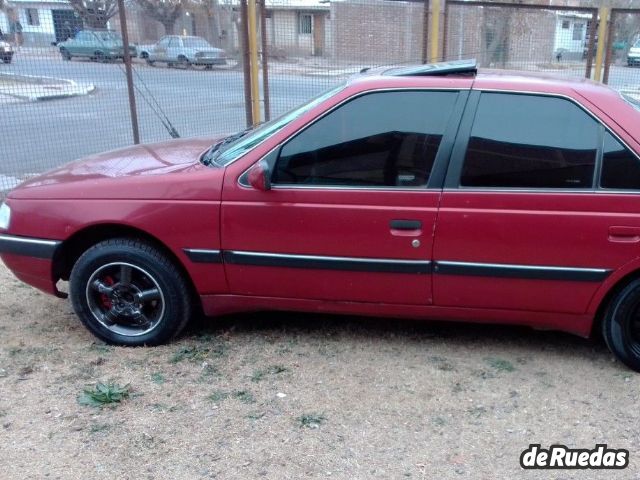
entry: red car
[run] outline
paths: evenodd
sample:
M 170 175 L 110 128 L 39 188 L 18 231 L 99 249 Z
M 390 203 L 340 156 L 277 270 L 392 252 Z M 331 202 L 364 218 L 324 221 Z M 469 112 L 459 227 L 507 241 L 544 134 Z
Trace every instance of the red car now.
M 94 334 L 108 342 L 125 345 L 160 344 L 177 335 L 196 310 L 209 315 L 269 309 L 519 324 L 588 336 L 600 328 L 610 348 L 623 363 L 640 370 L 640 115 L 637 102 L 597 83 L 500 72 L 478 72 L 471 61 L 366 72 L 276 120 L 226 138 L 180 140 L 128 148 L 93 156 L 32 179 L 10 193 L 0 212 L 0 250 L 4 262 L 22 281 L 63 298 L 56 282 L 69 279 L 69 294 L 79 317 Z

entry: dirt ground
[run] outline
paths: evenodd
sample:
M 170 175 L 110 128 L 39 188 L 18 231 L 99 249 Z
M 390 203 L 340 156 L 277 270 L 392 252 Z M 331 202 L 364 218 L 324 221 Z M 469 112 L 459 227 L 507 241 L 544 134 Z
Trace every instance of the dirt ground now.
M 200 479 L 300 479 L 304 478 L 389 479 L 639 478 L 640 405 L 639 396 L 640 377 L 615 361 L 602 344 L 562 334 L 517 328 L 285 314 L 244 315 L 198 322 L 173 344 L 154 348 L 113 348 L 97 342 L 77 321 L 68 302 L 44 295 L 16 281 L 2 265 L 0 269 L 0 478 L 5 479 Z M 589 449 L 600 443 L 630 450 L 630 467 L 623 471 L 522 471 L 518 459 L 529 443 L 560 444 Z M 96 408 L 77 403 L 83 388 L 99 381 L 113 381 L 131 386 L 131 396 L 115 408 Z

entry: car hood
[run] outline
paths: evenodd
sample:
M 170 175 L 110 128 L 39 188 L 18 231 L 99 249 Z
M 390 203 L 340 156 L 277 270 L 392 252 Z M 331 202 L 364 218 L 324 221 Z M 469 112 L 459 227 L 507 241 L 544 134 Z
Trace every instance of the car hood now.
M 191 199 L 211 199 L 221 187 L 223 169 L 203 166 L 199 161 L 200 156 L 219 138 L 199 138 L 174 140 L 155 144 L 134 146 L 93 155 L 68 164 L 28 180 L 20 185 L 9 194 L 9 198 L 119 199 L 144 198 L 164 199 L 168 198 Z

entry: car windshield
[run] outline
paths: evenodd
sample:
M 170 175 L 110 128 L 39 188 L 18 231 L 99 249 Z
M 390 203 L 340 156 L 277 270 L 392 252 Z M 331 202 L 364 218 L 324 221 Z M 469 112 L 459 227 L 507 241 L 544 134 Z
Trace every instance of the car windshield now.
M 342 84 L 329 90 L 316 97 L 304 104 L 275 119 L 261 125 L 254 129 L 249 129 L 240 132 L 229 137 L 233 141 L 225 142 L 225 140 L 214 145 L 210 151 L 205 154 L 204 163 L 212 163 L 219 166 L 226 166 L 265 140 L 270 136 L 325 100 L 334 95 L 344 88 L 345 84 Z
M 119 35 L 114 32 L 94 32 L 98 39 L 105 42 L 115 42 L 117 43 L 122 41 Z
M 208 42 L 202 38 L 196 37 L 187 37 L 183 38 L 184 48 L 212 48 Z

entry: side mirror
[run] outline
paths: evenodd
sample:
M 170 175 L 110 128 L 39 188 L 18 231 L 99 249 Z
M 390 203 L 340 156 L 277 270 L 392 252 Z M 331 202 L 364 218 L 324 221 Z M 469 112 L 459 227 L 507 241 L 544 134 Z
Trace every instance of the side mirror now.
M 247 177 L 248 182 L 251 187 L 257 190 L 263 191 L 267 191 L 271 189 L 271 173 L 269 165 L 265 160 L 261 160 L 249 169 Z

